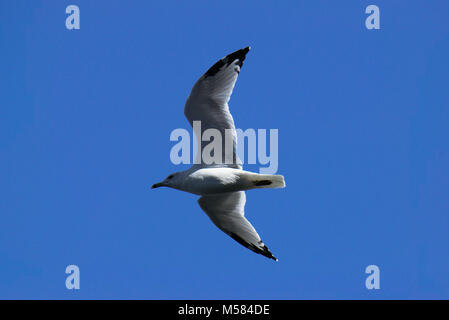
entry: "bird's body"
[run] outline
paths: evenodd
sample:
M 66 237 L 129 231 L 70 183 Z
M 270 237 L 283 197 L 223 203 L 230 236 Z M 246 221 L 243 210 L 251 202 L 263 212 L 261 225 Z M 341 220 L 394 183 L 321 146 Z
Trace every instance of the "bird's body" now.
M 171 183 L 172 188 L 198 195 L 207 195 L 228 192 L 243 191 L 258 188 L 274 188 L 283 187 L 284 185 L 282 176 L 276 175 L 265 175 L 228 167 L 195 167 L 195 166 L 185 171 L 178 172 Z
M 277 261 L 262 241 L 254 228 L 244 216 L 244 208 L 246 201 L 245 190 L 261 188 L 284 188 L 285 184 L 283 176 L 279 175 L 266 175 L 244 171 L 236 154 L 236 133 L 233 118 L 229 110 L 228 103 L 244 60 L 250 48 L 246 47 L 228 55 L 213 65 L 195 84 L 186 102 L 184 113 L 192 126 L 194 121 L 201 121 L 201 132 L 196 133 L 199 147 L 199 161 L 189 169 L 169 175 L 164 181 L 154 184 L 153 188 L 165 186 L 201 196 L 198 203 L 216 226 L 239 243 L 253 251 Z M 231 152 L 223 145 L 223 154 L 219 155 L 220 161 L 211 164 L 200 157 L 205 144 L 200 137 L 207 129 L 215 129 L 222 135 L 224 144 L 227 132 L 231 131 L 233 144 Z

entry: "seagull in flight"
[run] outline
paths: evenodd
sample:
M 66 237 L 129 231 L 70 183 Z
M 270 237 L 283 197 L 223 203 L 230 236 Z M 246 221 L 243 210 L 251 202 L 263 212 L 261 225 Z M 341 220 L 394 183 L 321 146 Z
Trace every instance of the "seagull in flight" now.
M 250 47 L 246 47 L 229 54 L 214 64 L 195 84 L 186 102 L 184 112 L 186 117 L 192 126 L 194 121 L 201 121 L 201 133 L 195 132 L 198 143 L 197 161 L 187 170 L 171 174 L 161 182 L 154 184 L 151 188 L 168 187 L 201 196 L 198 201 L 200 207 L 217 227 L 236 241 L 247 248 L 270 259 L 277 261 L 277 259 L 263 242 L 251 223 L 245 218 L 244 211 L 246 200 L 245 190 L 264 188 L 285 188 L 284 176 L 280 175 L 270 175 L 254 173 L 242 170 L 241 162 L 236 153 L 236 132 L 232 115 L 229 110 L 228 103 L 238 76 Z M 208 164 L 201 158 L 202 152 L 206 144 L 201 138 L 203 132 L 208 129 L 217 129 L 223 138 L 227 134 L 232 133 L 232 150 L 226 148 L 225 143 L 226 139 L 222 139 L 224 154 L 220 156 L 221 160 Z

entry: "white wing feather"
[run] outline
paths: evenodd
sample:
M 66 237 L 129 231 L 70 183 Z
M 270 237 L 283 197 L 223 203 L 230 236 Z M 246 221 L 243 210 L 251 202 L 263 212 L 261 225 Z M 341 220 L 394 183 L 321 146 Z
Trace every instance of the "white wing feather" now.
M 215 194 L 203 196 L 198 200 L 200 206 L 205 212 L 216 226 L 242 245 L 255 252 L 277 261 L 277 258 L 275 258 L 263 242 L 254 228 L 251 224 L 244 216 L 244 208 L 246 201 L 246 196 L 244 191 L 240 191 L 238 192 L 234 192 Z
M 224 166 L 235 168 L 241 168 L 240 162 L 236 154 L 236 142 L 237 138 L 233 118 L 229 110 L 228 101 L 229 101 L 239 73 L 246 55 L 250 48 L 246 47 L 226 56 L 211 67 L 195 84 L 186 102 L 184 113 L 191 125 L 193 126 L 193 121 L 201 121 L 201 137 L 206 129 L 216 129 L 220 132 L 222 139 L 222 154 L 220 163 L 215 163 L 215 165 Z M 197 159 L 195 163 L 205 166 L 198 156 L 201 155 L 204 147 L 210 141 L 201 141 L 197 134 L 196 139 L 200 148 L 197 154 Z M 227 128 L 229 140 L 232 135 L 232 149 L 227 153 L 225 152 L 226 132 Z

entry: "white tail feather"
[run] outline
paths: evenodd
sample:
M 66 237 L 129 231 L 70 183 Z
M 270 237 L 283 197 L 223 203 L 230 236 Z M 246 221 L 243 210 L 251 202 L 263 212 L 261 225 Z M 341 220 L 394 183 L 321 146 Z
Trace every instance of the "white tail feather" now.
M 285 185 L 284 177 L 281 175 L 268 175 L 258 174 L 254 176 L 252 180 L 255 186 L 255 188 L 283 188 L 287 185 Z

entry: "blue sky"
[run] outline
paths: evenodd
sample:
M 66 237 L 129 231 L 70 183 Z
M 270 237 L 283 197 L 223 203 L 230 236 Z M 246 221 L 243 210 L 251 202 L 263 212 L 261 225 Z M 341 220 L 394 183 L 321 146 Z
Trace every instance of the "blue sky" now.
M 53 299 L 428 299 L 449 298 L 449 127 L 449 3 L 445 1 L 261 1 L 4 1 L 0 1 L 0 156 L 0 298 Z M 229 104 L 238 128 L 279 129 L 279 171 L 286 178 L 287 188 L 280 190 L 255 190 L 247 192 L 246 214 L 272 252 L 280 259 L 278 263 L 245 249 L 217 229 L 197 205 L 196 196 L 169 189 L 150 190 L 150 186 L 173 172 L 187 168 L 170 163 L 170 132 L 177 128 L 190 128 L 183 114 L 184 101 L 197 78 L 222 56 L 246 46 L 252 46 Z M 74 3 L 81 9 L 81 30 L 65 29 L 66 7 Z M 67 290 L 65 268 L 72 263 L 81 269 L 81 290 Z M 365 8 L 371 4 L 379 5 L 381 30 L 365 29 Z M 365 289 L 365 267 L 374 264 L 380 267 L 380 290 Z M 258 170 L 253 164 L 246 169 Z

